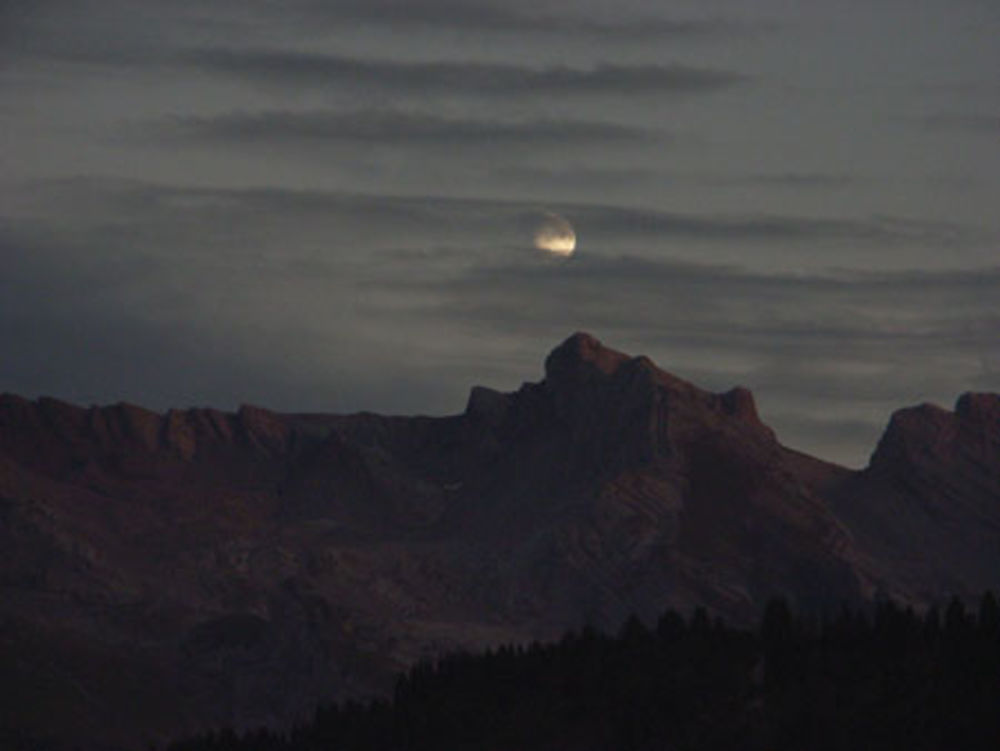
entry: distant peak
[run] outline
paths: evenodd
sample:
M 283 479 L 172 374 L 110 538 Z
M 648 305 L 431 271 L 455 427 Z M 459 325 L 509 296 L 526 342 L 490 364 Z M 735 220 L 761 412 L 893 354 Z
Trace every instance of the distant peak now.
M 755 422 L 760 421 L 753 395 L 751 391 L 744 387 L 737 386 L 721 395 L 722 404 L 729 414 L 751 420 Z
M 613 374 L 622 364 L 630 359 L 627 355 L 604 346 L 598 339 L 589 333 L 577 332 L 567 339 L 550 353 L 545 363 L 546 378 L 551 379 L 579 369 L 582 364 L 587 364 L 607 375 Z
M 959 397 L 956 403 L 955 410 L 956 414 L 960 419 L 973 421 L 990 422 L 1000 425 L 1000 394 L 990 393 L 984 393 L 966 392 Z
M 919 465 L 930 455 L 938 454 L 944 445 L 953 439 L 957 426 L 956 413 L 930 403 L 923 403 L 918 405 L 897 410 L 891 416 L 887 427 L 870 459 L 869 465 L 887 467 Z
M 595 336 L 587 332 L 579 331 L 569 336 L 563 343 L 563 345 L 571 344 L 575 346 L 587 347 L 594 349 L 599 349 L 604 346 Z

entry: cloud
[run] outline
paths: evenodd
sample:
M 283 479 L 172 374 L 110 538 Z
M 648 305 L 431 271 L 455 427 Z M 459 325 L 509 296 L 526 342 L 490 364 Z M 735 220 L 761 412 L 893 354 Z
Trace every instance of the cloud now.
M 304 226 L 319 234 L 337 229 L 341 237 L 387 243 L 405 237 L 422 242 L 428 233 L 437 234 L 431 249 L 444 238 L 456 243 L 467 242 L 464 253 L 474 255 L 478 245 L 513 246 L 530 231 L 541 207 L 537 201 L 451 195 L 398 195 L 336 190 L 264 188 L 193 188 L 140 182 L 80 179 L 47 183 L 39 190 L 48 197 L 58 196 L 59 212 L 75 211 L 82 201 L 104 201 L 138 221 L 156 223 L 161 237 L 171 231 L 170 221 L 182 228 L 192 226 L 191 216 L 174 212 L 179 206 L 204 206 L 205 218 L 195 222 L 211 221 L 220 233 L 236 233 L 238 227 L 267 223 L 269 239 L 281 245 L 281 234 Z M 788 256 L 774 255 L 778 251 L 796 254 L 795 268 L 807 263 L 818 270 L 830 265 L 828 254 L 819 254 L 813 262 L 808 250 L 830 241 L 849 249 L 857 247 L 869 267 L 873 244 L 883 253 L 886 249 L 924 247 L 934 250 L 984 242 L 984 235 L 961 225 L 906 217 L 834 218 L 805 215 L 698 213 L 659 211 L 607 204 L 552 201 L 543 207 L 566 216 L 576 228 L 584 255 L 594 261 L 625 253 L 629 267 L 646 262 L 659 263 L 666 251 L 675 262 L 698 259 L 713 261 L 705 247 L 763 247 L 769 252 L 752 256 L 764 268 L 779 268 Z M 836 277 L 793 276 L 800 285 L 811 279 L 835 283 Z M 962 284 L 977 284 L 977 275 L 962 277 Z M 838 255 L 840 265 L 850 269 L 849 258 Z M 884 286 L 891 287 L 899 280 L 890 276 Z M 880 277 L 873 275 L 865 283 L 872 286 Z M 19 201 L 32 191 L 18 190 Z M 941 271 L 934 278 L 939 282 L 946 278 Z
M 573 212 L 593 230 L 600 232 L 611 232 L 663 237 L 685 237 L 745 241 L 830 239 L 877 241 L 883 244 L 953 244 L 969 241 L 976 233 L 956 223 L 889 216 L 879 216 L 868 218 L 834 218 L 771 214 L 731 215 L 687 214 L 614 206 L 580 206 Z
M 213 53 L 198 44 L 209 39 L 214 49 L 258 39 L 295 41 L 322 32 L 339 32 L 349 27 L 363 34 L 432 34 L 459 31 L 464 35 L 503 35 L 626 42 L 657 41 L 667 38 L 707 38 L 741 36 L 767 29 L 767 24 L 742 22 L 720 17 L 665 17 L 661 14 L 579 12 L 561 5 L 455 0 L 290 0 L 282 4 L 279 13 L 269 0 L 218 0 L 209 6 L 187 0 L 156 0 L 141 4 L 112 0 L 79 0 L 75 3 L 40 0 L 0 9 L 1 60 L 51 60 L 74 64 L 122 67 L 151 66 L 170 67 L 195 61 L 229 72 L 247 74 L 268 63 L 285 75 L 314 76 L 320 67 L 335 75 L 348 60 L 278 52 Z M 673 84 L 681 88 L 727 83 L 723 74 L 679 68 L 675 71 L 647 71 L 647 78 L 661 79 L 660 88 Z M 616 79 L 617 71 L 601 71 L 589 79 L 599 87 L 603 78 Z M 545 74 L 536 79 L 545 87 Z M 638 70 L 633 75 L 641 81 L 643 74 Z
M 324 217 L 365 226 L 406 227 L 426 231 L 436 226 L 479 233 L 488 231 L 490 240 L 505 242 L 512 232 L 524 231 L 525 214 L 540 210 L 537 201 L 440 194 L 399 195 L 338 190 L 267 188 L 197 188 L 132 181 L 83 178 L 39 183 L 38 193 L 59 202 L 60 210 L 70 210 L 82 200 L 104 200 L 135 217 L 146 219 L 146 213 L 184 205 L 212 207 L 211 216 L 219 217 L 221 211 L 245 212 L 245 217 L 263 216 L 283 227 Z M 877 243 L 879 247 L 926 245 L 932 249 L 993 239 L 962 225 L 902 216 L 846 217 L 751 213 L 745 214 L 674 212 L 598 203 L 552 202 L 546 208 L 568 217 L 586 241 L 585 255 L 605 259 L 629 237 L 687 240 L 723 240 L 730 243 L 779 245 L 791 240 L 795 247 L 832 240 L 848 244 Z M 335 126 L 343 121 L 334 116 L 302 120 L 303 130 L 298 136 L 295 116 L 287 129 L 283 117 L 275 117 L 274 132 L 292 139 L 324 139 L 329 121 Z M 466 122 L 431 117 L 427 119 L 427 133 L 411 132 L 412 139 L 426 138 L 432 145 L 443 139 L 454 122 L 460 130 Z M 386 143 L 406 143 L 405 121 L 396 122 L 383 113 L 374 117 L 387 125 L 384 133 L 374 132 L 366 137 L 387 139 Z M 642 178 L 642 171 L 566 173 L 565 179 L 587 174 L 592 180 Z M 247 116 L 247 140 L 271 137 L 271 118 L 264 118 L 258 135 L 252 114 Z M 930 272 L 938 283 L 958 273 L 962 284 L 977 284 L 978 275 L 942 271 Z M 474 122 L 466 136 L 472 144 L 492 132 L 490 124 Z M 655 257 L 634 254 L 625 257 L 623 268 L 632 268 L 637 264 L 662 262 Z M 837 283 L 837 276 L 791 276 L 798 283 Z M 221 120 L 220 130 L 234 129 L 233 138 L 244 126 L 244 116 Z M 864 283 L 870 286 L 885 278 L 885 287 L 892 287 L 899 278 L 870 272 Z M 506 132 L 509 138 L 532 134 L 529 123 Z M 365 121 L 363 116 L 358 120 L 346 119 L 343 138 L 352 138 L 354 124 Z M 546 137 L 556 138 L 558 127 L 552 123 L 541 128 Z M 538 175 L 535 169 L 524 171 L 511 167 L 514 177 Z M 584 128 L 580 137 L 597 137 L 604 131 Z M 219 120 L 207 119 L 204 124 L 210 133 Z M 675 253 L 674 263 L 695 256 Z M 189 220 L 171 214 L 172 220 L 185 223 Z M 30 195 L 32 191 L 21 189 L 17 196 Z M 233 219 L 226 219 L 222 225 L 232 228 Z M 193 132 L 202 132 L 199 120 Z M 857 278 L 848 277 L 848 283 L 857 284 Z
M 337 3 L 312 2 L 302 6 L 311 17 L 329 22 L 351 22 L 388 27 L 418 27 L 445 28 L 484 33 L 529 33 L 563 35 L 571 34 L 606 37 L 649 38 L 676 36 L 700 36 L 746 32 L 745 25 L 718 18 L 667 18 L 652 15 L 626 16 L 615 13 L 600 17 L 580 15 L 567 8 L 546 8 L 544 3 L 525 3 L 523 8 L 512 2 L 463 2 L 459 0 L 347 0 Z
M 462 276 L 436 284 L 447 316 L 453 304 L 462 315 L 489 318 L 512 300 L 507 318 L 512 323 L 572 317 L 578 309 L 601 311 L 600 326 L 619 326 L 631 321 L 643 322 L 645 312 L 668 308 L 678 314 L 658 323 L 664 326 L 683 319 L 717 320 L 735 335 L 752 337 L 761 321 L 767 320 L 766 336 L 851 339 L 878 343 L 886 339 L 930 340 L 945 336 L 952 342 L 987 341 L 989 329 L 1000 313 L 1000 267 L 970 270 L 873 272 L 847 271 L 805 274 L 754 271 L 736 266 L 653 260 L 631 256 L 578 257 L 563 265 L 521 263 L 488 265 L 471 269 Z M 838 315 L 816 318 L 801 314 L 822 307 Z M 969 312 L 979 312 L 979 318 L 966 318 Z
M 701 262 L 585 250 L 563 263 L 532 252 L 518 222 L 536 207 L 528 203 L 464 199 L 387 197 L 328 191 L 193 189 L 123 181 L 77 180 L 36 186 L 5 206 L 23 216 L 60 216 L 59 223 L 9 218 L 0 227 L 0 250 L 6 271 L 0 281 L 0 319 L 7 334 L 0 372 L 0 390 L 44 392 L 80 401 L 134 400 L 157 408 L 194 403 L 231 407 L 244 400 L 283 409 L 453 412 L 462 409 L 469 386 L 480 383 L 506 389 L 540 376 L 543 356 L 573 330 L 589 329 L 617 349 L 649 355 L 663 367 L 715 391 L 740 383 L 755 390 L 764 417 L 791 446 L 860 465 L 892 409 L 925 400 L 948 404 L 964 389 L 1000 390 L 1000 357 L 995 332 L 1000 329 L 1000 269 L 788 272 L 776 267 Z M 556 206 L 579 226 L 610 207 Z M 696 217 L 698 228 L 734 230 L 730 217 Z
M 45 184 L 44 192 L 80 193 L 106 192 L 110 201 L 125 203 L 130 213 L 145 207 L 187 202 L 263 214 L 278 222 L 282 216 L 294 223 L 304 215 L 331 217 L 364 225 L 407 226 L 424 230 L 440 225 L 477 232 L 490 231 L 492 239 L 505 238 L 512 231 L 520 231 L 526 213 L 538 211 L 538 202 L 449 195 L 397 195 L 348 191 L 269 188 L 193 188 L 140 182 L 79 179 Z M 603 246 L 602 258 L 628 237 L 669 239 L 720 240 L 743 243 L 816 242 L 834 240 L 848 243 L 877 242 L 880 247 L 924 245 L 932 247 L 982 241 L 983 235 L 961 225 L 899 216 L 881 216 L 866 218 L 837 218 L 787 214 L 739 214 L 670 212 L 599 203 L 553 202 L 547 208 L 567 216 L 587 239 L 588 254 Z M 387 144 L 426 138 L 431 145 L 447 139 L 448 128 L 455 122 L 460 130 L 467 121 L 428 118 L 426 133 L 408 131 L 404 122 L 393 121 L 382 113 L 375 118 L 386 123 L 385 133 L 358 134 L 359 138 L 384 138 Z M 306 117 L 301 135 L 278 116 L 274 132 L 290 139 L 322 140 L 327 133 L 325 116 L 313 123 Z M 490 124 L 474 122 L 465 136 L 473 145 L 493 131 Z M 251 115 L 246 140 L 271 137 L 270 121 L 266 118 L 258 135 Z M 510 140 L 522 136 L 530 141 L 530 123 L 506 132 Z M 885 277 L 888 288 L 899 280 L 870 272 L 866 283 L 870 285 Z M 557 138 L 558 126 L 544 123 L 540 129 L 546 138 Z M 809 279 L 834 284 L 837 277 L 799 277 L 794 277 L 802 285 Z M 577 138 L 600 137 L 601 129 L 594 132 L 584 127 Z M 234 116 L 232 139 L 243 126 L 243 116 Z M 645 262 L 643 256 L 627 257 L 626 268 Z M 977 275 L 962 276 L 962 283 L 977 283 Z M 349 126 L 341 134 L 346 141 L 352 137 L 353 127 Z M 938 281 L 948 278 L 944 272 L 930 272 Z M 626 170 L 619 177 L 629 180 L 634 174 Z M 209 132 L 218 121 L 207 120 Z M 231 126 L 228 120 L 223 120 L 223 132 Z M 333 124 L 342 122 L 334 115 Z
M 239 112 L 211 117 L 173 118 L 162 124 L 163 133 L 180 138 L 230 143 L 264 142 L 287 143 L 360 143 L 393 146 L 433 146 L 450 148 L 460 146 L 563 146 L 602 143 L 634 143 L 652 138 L 652 134 L 644 129 L 620 124 L 568 119 L 484 120 L 456 118 L 413 112 L 371 109 L 351 112 L 325 110 L 304 112 L 287 111 Z
M 257 82 L 283 86 L 294 85 L 349 85 L 355 88 L 375 87 L 414 90 L 424 93 L 456 93 L 493 96 L 548 96 L 554 94 L 610 94 L 626 96 L 644 93 L 690 93 L 709 92 L 745 81 L 743 76 L 730 72 L 679 65 L 602 64 L 586 68 L 562 66 L 537 67 L 472 61 L 408 62 L 381 59 L 369 59 L 283 50 L 200 49 L 199 50 L 185 55 L 184 59 L 204 71 L 234 75 Z
M 203 13 L 196 19 L 178 3 L 170 5 L 160 2 L 138 4 L 119 0 L 39 0 L 31 3 L 12 2 L 10 12 L 0 8 L 0 61 L 5 63 L 46 61 L 88 66 L 104 66 L 123 69 L 167 65 L 174 53 L 197 27 L 210 28 L 220 19 Z
M 778 433 L 801 448 L 855 465 L 862 463 L 887 415 L 898 407 L 927 400 L 950 404 L 959 393 L 970 388 L 1000 388 L 1000 376 L 987 374 L 981 362 L 1000 356 L 995 334 L 1000 328 L 1000 267 L 966 271 L 849 272 L 801 275 L 756 272 L 738 267 L 658 261 L 634 257 L 588 258 L 584 255 L 562 264 L 522 263 L 475 268 L 443 281 L 415 284 L 420 293 L 412 295 L 406 280 L 389 286 L 396 301 L 411 300 L 408 316 L 442 326 L 458 320 L 487 340 L 521 338 L 539 348 L 572 330 L 589 329 L 614 346 L 653 357 L 661 366 L 719 391 L 739 382 L 753 389 Z
M 0 229 L 0 254 L 6 270 L 0 282 L 0 323 L 5 331 L 4 356 L 0 363 L 0 390 L 31 396 L 47 394 L 86 404 L 127 400 L 158 409 L 202 404 L 231 409 L 242 403 L 254 403 L 280 410 L 352 411 L 363 408 L 410 412 L 460 411 L 466 386 L 456 393 L 454 383 L 440 380 L 436 371 L 421 361 L 432 342 L 408 341 L 415 331 L 404 327 L 395 338 L 392 330 L 375 329 L 355 313 L 352 264 L 305 251 L 262 253 L 260 237 L 253 246 L 253 232 L 226 238 L 210 225 L 217 207 L 199 202 L 181 211 L 199 224 L 188 235 L 168 221 L 168 236 L 160 243 L 148 242 L 158 226 L 143 227 L 149 217 L 110 234 L 101 226 L 53 232 L 30 227 Z M 226 212 L 229 220 L 250 214 L 242 210 Z M 286 232 L 286 242 L 296 246 L 302 238 Z M 447 351 L 437 364 L 448 368 Z M 142 239 L 141 250 L 129 245 Z M 202 234 L 201 246 L 192 240 Z

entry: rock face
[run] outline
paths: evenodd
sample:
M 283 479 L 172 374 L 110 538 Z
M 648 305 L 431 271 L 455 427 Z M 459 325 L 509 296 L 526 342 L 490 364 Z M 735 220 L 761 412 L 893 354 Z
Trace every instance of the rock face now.
M 828 494 L 832 509 L 855 533 L 857 541 L 870 560 L 870 567 L 882 587 L 901 598 L 910 597 L 918 604 L 939 597 L 942 592 L 975 592 L 997 587 L 1000 571 L 1000 395 L 964 393 L 952 412 L 928 404 L 895 412 L 866 470 L 855 474 Z
M 442 418 L 278 414 L 246 406 L 233 415 L 211 410 L 171 411 L 162 415 L 129 405 L 85 409 L 50 399 L 0 399 L 0 680 L 15 700 L 0 707 L 0 726 L 36 736 L 141 744 L 212 726 L 284 724 L 309 714 L 317 701 L 389 689 L 395 669 L 445 650 L 554 636 L 587 623 L 613 629 L 631 612 L 650 619 L 666 609 L 703 606 L 736 622 L 752 618 L 765 598 L 782 593 L 804 606 L 824 607 L 885 593 L 918 604 L 1000 585 L 1000 396 L 965 394 L 952 413 L 926 405 L 895 414 L 867 469 L 856 473 L 786 449 L 759 418 L 750 392 L 708 393 L 659 369 L 646 358 L 616 353 L 587 334 L 576 334 L 554 350 L 545 362 L 545 378 L 508 395 L 476 386 L 462 415 Z

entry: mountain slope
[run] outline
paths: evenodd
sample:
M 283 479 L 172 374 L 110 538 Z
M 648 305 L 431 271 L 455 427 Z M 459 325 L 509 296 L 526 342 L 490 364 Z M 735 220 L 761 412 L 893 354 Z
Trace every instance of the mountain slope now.
M 971 593 L 1000 583 L 1000 426 L 996 395 L 966 395 L 954 414 L 926 406 L 896 413 L 868 469 L 855 473 L 785 448 L 758 418 L 751 393 L 741 388 L 714 395 L 659 369 L 645 357 L 629 357 L 578 333 L 556 348 L 545 361 L 545 378 L 507 395 L 476 386 L 462 415 L 443 418 L 279 414 L 246 406 L 233 415 L 211 410 L 170 411 L 162 416 L 130 405 L 85 409 L 53 400 L 0 396 L 0 666 L 0 682 L 24 686 L 23 701 L 0 710 L 0 724 L 59 735 L 135 742 L 219 724 L 284 724 L 309 712 L 317 700 L 389 688 L 392 673 L 419 658 L 455 648 L 550 637 L 587 622 L 612 629 L 631 611 L 652 619 L 668 606 L 686 610 L 699 604 L 740 623 L 753 618 L 764 598 L 783 593 L 808 608 L 865 600 L 881 591 L 920 604 L 953 593 Z
M 997 587 L 1000 569 L 1000 395 L 967 393 L 958 398 L 954 412 L 927 404 L 898 411 L 893 416 L 866 469 L 849 477 L 828 495 L 834 512 L 847 524 L 870 559 L 881 583 L 889 593 L 921 603 L 940 597 L 942 592 L 971 593 Z

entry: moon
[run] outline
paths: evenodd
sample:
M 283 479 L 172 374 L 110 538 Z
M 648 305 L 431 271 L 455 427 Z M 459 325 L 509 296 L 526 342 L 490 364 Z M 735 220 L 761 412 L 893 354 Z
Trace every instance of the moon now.
M 536 228 L 534 236 L 534 244 L 536 249 L 544 251 L 557 256 L 568 257 L 574 253 L 576 245 L 576 234 L 570 222 L 560 215 L 550 212 L 546 212 L 543 218 Z

